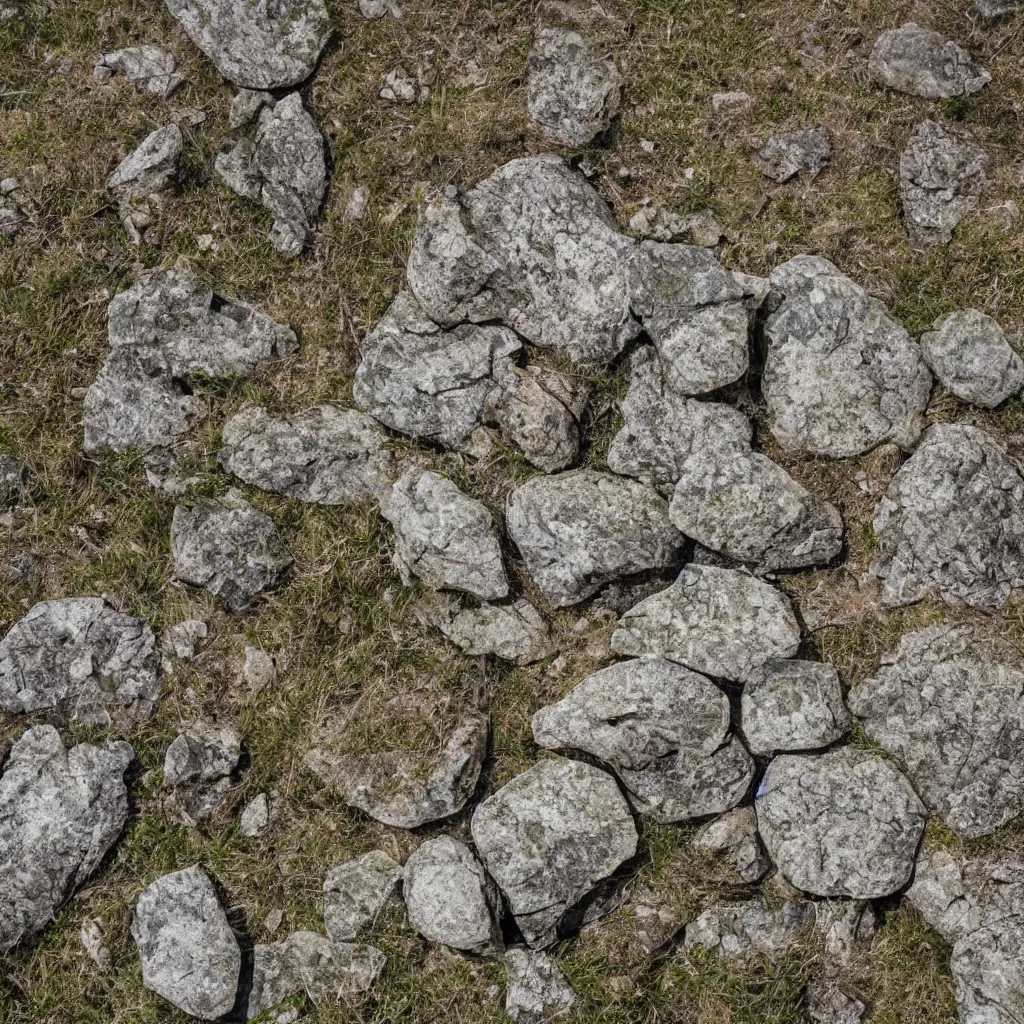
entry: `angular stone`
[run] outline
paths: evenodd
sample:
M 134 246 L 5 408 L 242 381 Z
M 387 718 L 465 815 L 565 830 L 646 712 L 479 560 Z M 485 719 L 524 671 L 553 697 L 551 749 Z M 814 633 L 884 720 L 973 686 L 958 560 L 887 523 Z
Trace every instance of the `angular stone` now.
M 250 838 L 254 838 L 263 834 L 270 826 L 277 814 L 278 794 L 272 791 L 260 793 L 244 808 L 240 817 L 239 826 L 240 835 Z
M 805 1004 L 808 1017 L 815 1024 L 859 1024 L 866 1010 L 866 1005 L 854 997 L 847 994 L 834 979 L 818 979 L 809 984 L 805 993 Z
M 160 650 L 163 657 L 161 667 L 166 674 L 174 670 L 175 662 L 195 660 L 203 643 L 209 635 L 209 629 L 206 623 L 200 620 L 188 619 L 176 624 L 165 631 L 160 640 Z
M 874 45 L 868 64 L 869 73 L 876 82 L 891 89 L 932 100 L 968 95 L 977 92 L 991 81 L 991 75 L 972 59 L 969 53 L 954 42 L 947 41 L 935 31 L 910 22 L 899 28 L 882 33 Z
M 840 966 L 849 963 L 855 954 L 869 946 L 878 929 L 879 918 L 870 902 L 859 900 L 819 900 L 814 902 L 815 918 L 815 930 L 822 938 L 824 954 L 828 963 Z
M 187 825 L 192 826 L 210 816 L 226 799 L 232 786 L 232 775 L 238 768 L 241 752 L 241 742 L 237 732 L 233 727 L 198 721 L 185 728 L 169 746 L 166 752 L 163 767 L 164 784 L 173 790 L 169 802 Z
M 407 74 L 403 68 L 399 67 L 391 70 L 384 79 L 383 85 L 378 94 L 380 98 L 392 103 L 411 105 L 418 103 L 425 103 L 429 97 L 430 91 L 429 87 L 421 83 L 418 79 Z
M 910 339 L 905 329 L 889 316 L 883 305 L 823 258 L 800 255 L 772 271 L 771 287 L 783 296 L 780 304 L 768 319 L 764 328 L 768 346 L 762 385 L 773 434 L 786 449 L 842 458 L 860 454 L 890 440 L 908 449 L 917 441 L 931 390 L 931 377 L 917 344 Z
M 0 954 L 44 929 L 61 907 L 92 874 L 121 835 L 129 814 L 127 789 L 123 780 L 125 770 L 134 758 L 133 748 L 124 741 L 107 742 L 102 748 L 83 743 L 66 751 L 57 729 L 44 725 L 28 729 L 14 742 L 0 776 L 0 863 L 5 867 L 0 877 Z
M 702 947 L 714 953 L 719 961 L 746 960 L 757 954 L 770 958 L 783 956 L 814 919 L 813 904 L 807 901 L 789 900 L 774 908 L 763 898 L 759 898 L 739 903 L 720 903 L 708 908 L 686 927 L 683 947 L 688 951 Z
M 795 656 L 800 642 L 800 627 L 785 594 L 742 571 L 691 564 L 684 569 L 674 584 L 642 601 L 623 615 L 610 643 L 616 653 L 629 656 L 658 655 L 707 675 L 737 682 L 752 680 L 768 660 Z
M 459 609 L 456 602 L 441 602 L 427 610 L 428 621 L 468 655 L 477 656 L 491 654 L 518 665 L 531 664 L 555 653 L 548 624 L 534 606 L 524 599 L 519 599 L 512 604 L 503 606 L 483 604 L 476 608 Z
M 576 996 L 563 973 L 551 958 L 542 951 L 515 946 L 505 952 L 504 959 L 507 982 L 505 1012 L 515 1024 L 543 1024 L 569 1013 L 576 1002 Z
M 8 715 L 46 711 L 58 722 L 76 721 L 93 726 L 124 725 L 151 715 L 159 694 L 158 659 L 153 632 L 143 620 L 116 610 L 102 598 L 62 598 L 38 603 L 15 624 L 0 643 L 0 706 Z
M 21 503 L 26 497 L 29 489 L 30 479 L 30 473 L 29 468 L 25 462 L 13 455 L 0 455 L 0 510 L 10 509 Z
M 684 242 L 711 249 L 719 244 L 725 233 L 711 210 L 707 209 L 693 214 L 680 215 L 656 205 L 642 206 L 629 220 L 629 230 L 642 239 L 649 239 L 659 242 Z
M 169 97 L 184 81 L 183 76 L 176 74 L 177 62 L 173 55 L 161 47 L 153 44 L 142 44 L 107 53 L 101 55 L 94 70 L 94 78 L 98 68 L 112 76 L 120 75 L 138 90 L 165 98 Z
M 328 936 L 335 942 L 352 941 L 365 926 L 372 924 L 394 894 L 403 876 L 403 868 L 380 850 L 374 850 L 329 870 L 323 882 L 324 921 Z
M 928 813 L 903 775 L 880 757 L 846 746 L 818 756 L 783 755 L 771 761 L 759 787 L 755 804 L 760 834 L 771 857 L 785 879 L 797 888 L 815 895 L 872 899 L 887 896 L 903 887 L 909 879 Z
M 83 948 L 96 965 L 103 971 L 109 970 L 111 963 L 111 954 L 105 942 L 105 937 L 99 919 L 85 919 L 80 930 L 80 938 Z
M 273 657 L 260 648 L 247 646 L 243 653 L 242 678 L 252 689 L 257 692 L 274 683 L 277 676 L 276 664 Z
M 771 869 L 771 864 L 765 852 L 757 831 L 756 815 L 752 805 L 732 810 L 702 827 L 693 838 L 693 848 L 720 857 L 732 868 L 743 882 L 753 884 L 759 882 Z
M 824 127 L 816 126 L 772 136 L 753 158 L 755 164 L 765 176 L 778 183 L 784 183 L 802 172 L 815 176 L 823 170 L 831 158 L 831 146 L 828 132 Z
M 229 110 L 229 128 L 237 129 L 254 123 L 264 107 L 272 106 L 277 102 L 273 94 L 263 91 L 246 89 L 242 88 L 233 98 Z
M 115 197 L 126 200 L 141 199 L 165 191 L 174 180 L 183 146 L 182 135 L 177 125 L 169 124 L 151 132 L 136 149 L 129 154 L 107 178 L 106 187 Z
M 542 949 L 556 941 L 560 922 L 564 928 L 572 923 L 570 911 L 602 881 L 636 853 L 637 833 L 630 811 L 611 776 L 581 762 L 544 760 L 519 775 L 475 808 L 471 825 L 474 842 L 489 872 L 501 889 L 528 946 Z

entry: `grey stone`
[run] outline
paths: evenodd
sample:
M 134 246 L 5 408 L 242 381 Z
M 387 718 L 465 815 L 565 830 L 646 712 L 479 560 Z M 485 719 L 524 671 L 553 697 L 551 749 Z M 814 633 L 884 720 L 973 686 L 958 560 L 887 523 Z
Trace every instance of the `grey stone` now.
M 548 624 L 534 606 L 523 598 L 509 605 L 497 605 L 483 604 L 476 608 L 459 609 L 456 602 L 439 602 L 427 610 L 427 620 L 467 654 L 474 656 L 491 654 L 518 665 L 532 664 L 555 653 Z
M 507 949 L 503 959 L 506 971 L 506 993 L 505 1012 L 515 1024 L 541 1024 L 569 1014 L 576 1002 L 576 996 L 563 973 L 552 959 L 542 951 L 519 947 Z
M 618 109 L 621 90 L 621 78 L 613 58 L 594 58 L 588 41 L 576 31 L 559 28 L 544 28 L 537 32 L 528 57 L 527 106 L 530 118 L 557 142 L 569 147 L 585 147 L 601 132 L 608 128 Z
M 954 42 L 947 41 L 935 31 L 910 22 L 898 28 L 882 33 L 877 40 L 870 56 L 868 67 L 870 75 L 877 83 L 897 91 L 933 100 L 969 95 L 979 91 L 992 80 L 990 74 L 972 59 L 969 53 Z
M 753 884 L 762 880 L 771 869 L 771 863 L 767 857 L 757 831 L 756 815 L 752 805 L 734 809 L 703 826 L 693 838 L 693 848 L 720 857 L 732 868 L 743 882 Z
M 908 883 L 928 813 L 903 775 L 880 757 L 846 746 L 818 756 L 783 755 L 772 760 L 759 786 L 755 802 L 759 832 L 772 859 L 785 879 L 799 889 L 815 895 L 872 899 L 888 896 Z
M 241 835 L 250 838 L 255 838 L 261 835 L 269 828 L 277 814 L 278 794 L 274 792 L 262 792 L 252 799 L 243 810 L 239 822 L 239 830 Z
M 166 752 L 163 767 L 164 784 L 172 789 L 168 804 L 189 827 L 209 817 L 226 799 L 233 785 L 232 776 L 238 767 L 241 753 L 240 737 L 234 727 L 198 721 L 185 728 L 169 746 Z
M 737 90 L 713 93 L 712 100 L 712 108 L 715 113 L 729 113 L 746 109 L 753 105 L 754 100 L 747 92 Z
M 805 993 L 805 1005 L 808 1017 L 815 1024 L 859 1024 L 867 1010 L 864 1003 L 843 991 L 836 979 L 817 979 L 809 984 Z
M 980 429 L 964 424 L 935 424 L 927 430 L 915 454 L 897 471 L 875 513 L 873 528 L 879 545 L 869 572 L 883 580 L 882 602 L 889 605 L 908 605 L 933 592 L 953 604 L 962 603 L 994 612 L 1003 606 L 1013 589 L 1024 587 L 1024 477 L 1001 443 Z
M 19 942 L 40 932 L 69 898 L 84 884 L 119 838 L 129 816 L 128 795 L 122 776 L 134 757 L 133 748 L 125 741 L 107 742 L 102 748 L 83 743 L 67 751 L 55 727 L 40 725 L 27 730 L 13 743 L 0 776 L 0 864 L 5 865 L 0 882 L 0 954 L 14 948 Z
M 927 119 L 917 125 L 900 159 L 900 191 L 904 222 L 912 245 L 923 248 L 948 243 L 957 224 L 978 206 L 979 197 L 990 185 L 991 161 L 987 153 L 961 133 Z
M 629 230 L 640 239 L 649 239 L 659 242 L 684 242 L 707 248 L 714 248 L 726 234 L 709 208 L 693 214 L 680 215 L 656 205 L 645 205 L 630 218 Z
M 815 929 L 821 938 L 826 961 L 830 966 L 841 967 L 849 963 L 854 956 L 870 944 L 878 929 L 879 918 L 870 901 L 838 899 L 834 900 L 819 900 L 814 902 L 815 918 Z
M 386 76 L 383 85 L 378 94 L 380 98 L 389 102 L 410 105 L 417 103 L 425 103 L 430 96 L 430 88 L 420 83 L 417 78 L 407 75 L 403 68 L 399 67 L 391 70 Z
M 213 1020 L 228 1012 L 234 1004 L 241 965 L 240 949 L 211 881 L 200 866 L 194 866 L 159 877 L 143 890 L 137 902 L 131 932 L 140 953 L 144 986 L 186 1013 L 204 1020 Z
M 772 906 L 762 896 L 752 900 L 736 903 L 720 903 L 706 909 L 685 928 L 684 947 L 688 952 L 700 946 L 710 951 L 721 961 L 744 961 L 757 954 L 770 958 L 782 957 L 814 919 L 814 910 L 811 902 L 792 900 L 784 902 L 779 906 Z
M 384 17 L 389 13 L 395 18 L 401 18 L 402 14 L 400 6 L 392 0 L 359 0 L 359 9 L 362 16 L 368 20 L 378 20 Z
M 502 891 L 528 946 L 541 949 L 556 941 L 560 922 L 564 927 L 571 922 L 571 910 L 636 851 L 637 833 L 630 811 L 612 776 L 581 762 L 544 760 L 519 775 L 475 808 L 471 825 L 473 839 L 488 871 Z
M 737 682 L 752 680 L 768 660 L 795 656 L 800 642 L 800 628 L 786 595 L 743 571 L 691 564 L 684 569 L 675 584 L 645 599 L 624 614 L 610 642 L 615 653 L 631 656 L 655 654 L 704 674 Z
M 255 122 L 263 108 L 273 106 L 276 102 L 275 97 L 269 92 L 242 88 L 232 99 L 229 110 L 229 128 L 236 129 L 247 126 Z
M 29 467 L 20 459 L 12 455 L 0 455 L 0 510 L 10 509 L 22 503 L 28 492 L 30 479 Z
M 143 456 L 142 463 L 149 486 L 175 498 L 180 498 L 186 494 L 190 486 L 198 482 L 199 478 L 195 476 L 185 477 L 177 457 L 170 448 L 153 448 Z
M 831 146 L 828 132 L 824 127 L 816 126 L 788 132 L 773 136 L 766 143 L 754 156 L 754 163 L 765 176 L 778 183 L 786 182 L 802 172 L 815 176 L 823 170 L 831 158 Z
M 38 603 L 14 625 L 0 643 L 0 707 L 9 715 L 47 711 L 57 722 L 77 721 L 93 726 L 124 725 L 151 715 L 159 695 L 158 658 L 153 632 L 143 620 L 116 610 L 102 598 L 62 598 Z
M 277 674 L 274 658 L 260 648 L 247 646 L 243 653 L 242 676 L 246 683 L 255 691 L 259 691 L 275 682 Z
M 769 281 L 783 299 L 766 321 L 767 352 L 762 384 L 772 432 L 785 449 L 843 458 L 860 454 L 890 440 L 907 449 L 917 442 L 931 391 L 931 377 L 917 344 L 910 339 L 905 329 L 889 316 L 883 305 L 824 258 L 798 256 L 774 270 Z
M 1020 0 L 974 0 L 974 6 L 979 13 L 988 18 L 996 18 L 1013 12 L 1019 9 L 1021 5 Z
M 21 207 L 10 201 L 0 200 L 0 237 L 12 237 L 19 233 L 29 226 L 30 218 Z
M 278 89 L 299 85 L 312 74 L 331 33 L 329 14 L 323 0 L 288 0 L 275 4 L 260 0 L 254 3 L 238 3 L 233 0 L 166 0 L 167 7 L 195 45 L 213 61 L 221 75 L 236 86 L 261 90 Z
M 175 663 L 191 661 L 197 657 L 203 643 L 208 637 L 209 629 L 206 623 L 200 620 L 188 619 L 176 624 L 163 632 L 160 641 L 160 650 L 162 657 L 162 670 L 168 674 L 174 671 Z
M 111 76 L 120 75 L 137 89 L 166 99 L 185 81 L 177 72 L 177 62 L 173 55 L 161 47 L 153 44 L 144 44 L 102 54 L 95 67 L 103 69 Z
M 111 955 L 105 941 L 104 933 L 99 920 L 86 918 L 83 922 L 80 932 L 80 940 L 84 949 L 96 965 L 103 971 L 109 970 L 111 963 Z
M 555 607 L 574 605 L 592 595 L 605 583 L 633 573 L 670 566 L 675 562 L 684 540 L 669 521 L 667 503 L 652 489 L 638 482 L 587 468 L 553 476 L 535 476 L 509 494 L 506 515 L 508 533 L 524 558 L 531 575 L 546 598 Z
M 176 124 L 170 124 L 152 131 L 133 152 L 129 154 L 107 178 L 106 187 L 118 199 L 141 199 L 164 191 L 173 183 L 183 146 L 182 134 Z
M 1004 333 L 996 321 L 977 310 L 969 309 L 950 314 L 935 330 L 921 335 L 921 348 L 926 362 L 944 386 L 960 399 L 988 409 L 994 408 L 1024 388 L 1024 363 L 1007 341 Z
M 373 923 L 395 892 L 403 875 L 402 867 L 380 850 L 375 850 L 328 870 L 323 885 L 324 922 L 328 936 L 336 942 L 353 940 L 364 927 Z
M 215 171 L 227 187 L 242 197 L 256 202 L 260 201 L 262 194 L 262 185 L 255 161 L 256 150 L 254 140 L 247 138 L 222 140 L 215 161 Z

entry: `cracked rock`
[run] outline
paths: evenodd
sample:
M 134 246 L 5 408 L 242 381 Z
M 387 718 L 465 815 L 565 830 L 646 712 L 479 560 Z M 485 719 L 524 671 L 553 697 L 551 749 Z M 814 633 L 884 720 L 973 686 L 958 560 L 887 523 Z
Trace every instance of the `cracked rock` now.
M 335 942 L 352 941 L 364 927 L 373 923 L 394 894 L 403 876 L 403 868 L 381 850 L 374 850 L 329 870 L 323 884 L 324 921 L 328 936 Z
M 544 760 L 519 775 L 475 808 L 471 826 L 473 839 L 486 867 L 502 891 L 528 946 L 541 949 L 555 943 L 560 926 L 573 927 L 573 908 L 636 852 L 637 832 L 629 809 L 612 776 L 581 762 Z
M 576 1001 L 576 997 L 564 974 L 550 957 L 542 951 L 515 946 L 507 951 L 503 957 L 507 977 L 505 1011 L 514 1024 L 544 1024 L 570 1012 Z
M 144 231 L 156 223 L 168 192 L 176 179 L 184 142 L 177 124 L 169 124 L 151 132 L 134 151 L 129 154 L 107 178 L 106 188 L 118 202 L 121 220 L 133 243 L 137 245 L 141 244 Z
M 261 111 L 266 107 L 271 107 L 277 102 L 272 93 L 259 90 L 240 89 L 231 102 L 229 110 L 229 128 L 236 129 L 255 123 Z
M 0 880 L 0 954 L 14 948 L 19 942 L 40 932 L 53 918 L 63 904 L 84 884 L 119 838 L 129 816 L 128 795 L 123 776 L 135 753 L 126 741 L 108 742 L 102 747 L 82 743 L 66 751 L 57 729 L 43 724 L 25 731 L 13 744 L 0 775 L 0 864 L 5 865 Z
M 233 785 L 232 775 L 237 770 L 241 754 L 241 743 L 237 731 L 231 726 L 219 726 L 206 722 L 196 722 L 184 729 L 169 746 L 166 752 L 163 767 L 164 784 L 173 790 L 168 803 L 176 810 L 187 825 L 192 826 L 210 816 L 226 799 Z
M 497 605 L 483 604 L 476 608 L 459 609 L 456 601 L 440 601 L 425 609 L 425 618 L 468 655 L 475 656 L 491 654 L 518 665 L 532 664 L 555 653 L 548 624 L 534 606 L 523 598 L 509 605 Z
M 745 960 L 757 954 L 772 958 L 783 955 L 815 918 L 813 904 L 807 901 L 788 900 L 777 907 L 771 906 L 764 898 L 737 903 L 719 903 L 705 910 L 685 928 L 684 947 L 688 951 L 701 946 L 714 953 L 719 960 Z
M 909 880 L 928 813 L 903 775 L 880 757 L 846 746 L 818 756 L 782 755 L 771 761 L 755 796 L 759 831 L 771 858 L 790 885 L 814 895 L 872 899 L 887 896 L 902 888 Z
M 859 948 L 868 946 L 877 932 L 879 919 L 871 903 L 863 900 L 819 900 L 814 902 L 815 916 L 815 929 L 822 939 L 825 954 L 829 963 L 840 965 L 848 964 Z
M 765 176 L 778 183 L 785 183 L 802 172 L 815 176 L 823 170 L 831 158 L 831 146 L 828 132 L 825 128 L 818 126 L 797 130 L 772 136 L 753 158 L 755 164 Z
M 969 95 L 980 90 L 992 80 L 990 74 L 972 59 L 966 50 L 932 30 L 910 22 L 898 28 L 882 33 L 874 45 L 868 64 L 869 75 L 878 83 L 894 90 L 932 100 L 936 100 Z
M 720 857 L 732 868 L 743 882 L 753 884 L 764 878 L 771 869 L 771 863 L 767 857 L 757 831 L 756 815 L 752 805 L 734 809 L 703 826 L 694 837 L 693 844 L 695 849 Z
M 94 79 L 103 80 L 119 75 L 141 92 L 146 92 L 166 99 L 184 83 L 183 77 L 177 73 L 177 62 L 173 55 L 161 47 L 153 44 L 145 44 L 126 48 L 101 55 L 94 69 Z

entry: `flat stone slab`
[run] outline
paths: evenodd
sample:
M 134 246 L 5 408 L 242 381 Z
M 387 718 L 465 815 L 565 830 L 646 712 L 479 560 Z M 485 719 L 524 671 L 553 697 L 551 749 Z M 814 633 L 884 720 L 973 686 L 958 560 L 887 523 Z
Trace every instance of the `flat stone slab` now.
M 375 850 L 330 869 L 325 877 L 323 885 L 324 917 L 327 934 L 335 942 L 354 940 L 361 930 L 374 921 L 395 893 L 403 875 L 403 868 L 382 851 Z
M 721 961 L 744 961 L 757 954 L 772 958 L 781 957 L 814 922 L 814 905 L 807 901 L 789 900 L 776 907 L 771 906 L 763 897 L 739 903 L 720 903 L 705 910 L 685 928 L 684 948 L 688 951 L 701 947 L 710 951 Z
M 969 95 L 979 91 L 991 81 L 991 75 L 971 57 L 965 49 L 930 29 L 909 22 L 898 28 L 882 33 L 874 45 L 868 64 L 869 74 L 879 84 L 900 92 L 932 100 L 937 100 Z
M 755 154 L 753 160 L 755 165 L 764 175 L 777 183 L 784 183 L 801 173 L 816 176 L 826 167 L 831 157 L 831 146 L 829 134 L 824 127 L 814 126 L 772 136 Z
M 545 1024 L 553 1019 L 569 1014 L 576 1001 L 576 996 L 564 975 L 555 962 L 544 951 L 515 947 L 506 951 L 504 961 L 507 982 L 505 1012 L 515 1024 Z

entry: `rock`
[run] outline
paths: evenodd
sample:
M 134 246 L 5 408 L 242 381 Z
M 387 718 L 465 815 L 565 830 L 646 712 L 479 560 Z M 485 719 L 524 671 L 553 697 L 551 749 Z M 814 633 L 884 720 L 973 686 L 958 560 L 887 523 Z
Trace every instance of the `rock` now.
M 759 787 L 755 803 L 759 832 L 772 859 L 786 880 L 799 889 L 815 895 L 872 899 L 887 896 L 902 888 L 909 880 L 928 813 L 903 775 L 880 757 L 846 746 L 818 756 L 782 755 L 771 761 Z
M 166 0 L 167 7 L 196 46 L 213 61 L 221 75 L 236 86 L 261 90 L 280 89 L 299 85 L 311 75 L 331 34 L 329 15 L 323 0 L 288 0 L 275 6 L 262 2 L 241 5 L 231 0 Z
M 876 673 L 862 682 L 851 694 L 851 708 L 861 720 L 868 735 L 891 753 L 904 770 L 927 806 L 963 837 L 974 838 L 994 832 L 1024 811 L 1024 674 L 1016 666 L 1018 658 L 993 649 L 991 642 L 975 640 L 971 626 L 938 625 L 903 636 L 897 649 L 884 657 Z
M 362 16 L 368 20 L 378 20 L 384 17 L 389 13 L 396 19 L 403 17 L 401 7 L 393 0 L 359 0 L 359 9 Z
M 199 476 L 185 477 L 176 455 L 169 448 L 155 448 L 146 453 L 141 460 L 149 486 L 171 497 L 179 498 L 185 495 L 190 487 L 199 481 Z
M 1021 5 L 1021 0 L 974 0 L 974 6 L 979 13 L 988 18 L 996 18 L 1016 11 Z
M 393 827 L 409 829 L 452 816 L 463 808 L 476 788 L 487 747 L 488 719 L 472 712 L 459 723 L 438 755 L 420 754 L 406 750 L 383 751 L 362 756 L 340 755 L 321 747 L 313 748 L 304 759 L 308 767 L 341 795 L 342 799 L 375 819 Z
M 173 673 L 176 662 L 185 662 L 194 660 L 198 655 L 203 642 L 207 639 L 209 632 L 207 624 L 200 620 L 188 619 L 176 624 L 165 631 L 160 639 L 161 667 L 165 674 Z
M 382 851 L 374 850 L 329 870 L 323 884 L 324 920 L 328 936 L 335 942 L 352 941 L 365 926 L 372 924 L 394 894 L 403 876 L 403 868 Z
M 380 98 L 389 102 L 410 105 L 417 103 L 425 103 L 429 98 L 430 92 L 429 87 L 423 85 L 415 78 L 407 75 L 403 68 L 395 68 L 388 73 L 378 94 Z
M 985 151 L 971 142 L 963 135 L 927 119 L 917 125 L 900 159 L 900 191 L 904 222 L 912 245 L 922 248 L 950 242 L 955 226 L 978 206 L 978 198 L 990 184 L 991 160 Z
M 270 685 L 276 681 L 277 671 L 273 657 L 259 648 L 247 646 L 243 654 L 242 677 L 252 690 L 257 692 Z
M 468 655 L 475 656 L 491 654 L 518 665 L 532 664 L 553 654 L 555 650 L 547 623 L 533 605 L 524 599 L 519 599 L 512 604 L 503 606 L 483 604 L 476 608 L 458 609 L 456 602 L 442 602 L 428 610 L 428 620 Z
M 816 932 L 820 935 L 827 964 L 840 966 L 847 965 L 860 948 L 869 946 L 878 929 L 879 919 L 871 903 L 865 901 L 837 900 L 819 900 L 814 902 Z
M 730 113 L 748 108 L 753 105 L 753 99 L 748 93 L 738 90 L 714 93 L 712 97 L 712 109 L 717 114 Z
M 232 98 L 229 111 L 229 128 L 236 129 L 255 123 L 262 109 L 275 105 L 276 100 L 272 93 L 259 90 L 243 89 Z
M 594 58 L 589 42 L 577 32 L 561 28 L 544 28 L 537 32 L 528 58 L 527 107 L 530 118 L 557 142 L 569 147 L 585 147 L 599 134 L 608 128 L 618 109 L 621 91 L 621 78 L 613 58 Z
M 414 466 L 403 474 L 381 501 L 381 514 L 395 529 L 394 563 L 407 583 L 412 576 L 420 577 L 427 586 L 465 591 L 483 600 L 502 599 L 508 595 L 508 584 L 492 513 L 483 504 L 467 496 L 448 479 L 436 473 Z
M 629 229 L 641 239 L 649 239 L 659 242 L 687 242 L 707 248 L 715 248 L 724 236 L 724 232 L 711 210 L 707 209 L 688 215 L 679 215 L 659 206 L 649 205 L 641 207 L 629 220 Z
M 155 638 L 149 626 L 141 619 L 117 611 L 102 598 L 65 598 L 37 603 L 0 641 L 0 706 L 8 715 L 46 711 L 58 722 L 78 721 L 91 726 L 126 725 L 151 715 L 160 692 Z
M 831 664 L 809 661 L 770 661 L 764 665 L 760 673 L 745 686 L 741 701 L 741 728 L 750 750 L 754 755 L 771 755 L 777 752 L 809 750 L 828 746 L 843 736 L 852 726 L 852 718 L 844 703 L 838 673 Z
M 276 792 L 266 793 L 258 793 L 243 810 L 240 818 L 239 829 L 241 835 L 250 838 L 255 838 L 263 834 L 269 827 L 277 813 L 278 796 Z
M 505 1011 L 514 1024 L 542 1024 L 569 1013 L 576 1002 L 576 996 L 563 973 L 552 959 L 542 951 L 519 947 L 514 947 L 507 950 L 503 958 L 507 977 Z
M 673 585 L 640 602 L 622 616 L 610 644 L 615 653 L 628 656 L 657 655 L 704 674 L 736 682 L 752 680 L 768 660 L 795 656 L 800 642 L 800 628 L 786 595 L 742 571 L 692 564 L 686 567 Z
M 120 75 L 137 89 L 166 99 L 183 84 L 184 78 L 176 73 L 177 63 L 173 55 L 161 47 L 153 44 L 146 44 L 126 48 L 101 55 L 94 69 L 94 76 L 101 70 L 100 78 Z
M 720 857 L 732 868 L 744 883 L 754 884 L 762 880 L 772 868 L 758 835 L 754 807 L 747 806 L 734 809 L 703 826 L 693 838 L 693 848 Z
M 808 1017 L 815 1024 L 859 1024 L 866 1010 L 866 1005 L 856 998 L 845 993 L 834 979 L 818 979 L 809 984 L 805 993 L 805 1004 Z
M 969 53 L 954 42 L 944 40 L 939 33 L 910 21 L 899 28 L 882 33 L 874 45 L 868 64 L 869 73 L 876 82 L 891 89 L 930 100 L 936 100 L 969 95 L 979 91 L 992 80 L 990 74 L 972 59 Z
M 8 237 L 12 238 L 30 225 L 30 218 L 20 206 L 9 200 L 0 200 L 0 237 Z
M 905 329 L 888 315 L 884 307 L 828 261 L 815 256 L 798 256 L 772 271 L 770 283 L 783 299 L 765 323 L 767 351 L 762 385 L 772 432 L 784 448 L 840 458 L 861 454 L 890 440 L 907 449 L 916 443 L 922 427 L 922 414 L 930 399 L 931 377 L 917 344 L 910 339 Z
M 572 927 L 572 909 L 636 852 L 637 834 L 629 809 L 611 776 L 581 762 L 542 760 L 515 778 L 475 808 L 471 825 L 473 839 L 487 869 L 501 889 L 528 946 L 542 949 L 555 941 L 560 927 Z
M 1024 478 L 1002 444 L 981 430 L 965 424 L 936 424 L 929 428 L 913 456 L 896 472 L 876 510 L 873 526 L 878 547 L 869 572 L 883 580 L 882 603 L 906 606 L 933 592 L 948 601 L 994 611 L 1002 607 L 1013 589 L 1024 586 L 1024 513 L 1020 510 L 1024 494 Z
M 235 493 L 204 501 L 190 508 L 183 505 L 176 506 L 172 517 L 171 546 L 175 578 L 207 590 L 219 598 L 228 612 L 235 612 L 247 609 L 255 596 L 281 584 L 293 561 L 285 549 L 274 522 Z
M 161 876 L 144 889 L 138 900 L 131 930 L 142 960 L 143 985 L 186 1013 L 204 1020 L 213 1020 L 228 1012 L 234 1005 L 241 965 L 241 955 L 237 940 L 231 929 L 213 884 L 200 866 L 194 866 Z
M 539 747 L 555 750 L 579 750 L 605 761 L 623 782 L 637 810 L 660 822 L 675 822 L 720 813 L 736 805 L 746 793 L 755 771 L 752 760 L 730 731 L 729 700 L 725 693 L 704 677 L 657 657 L 617 663 L 587 677 L 559 702 L 539 710 L 532 718 L 533 737 Z
M 82 743 L 66 751 L 56 728 L 42 724 L 25 731 L 12 745 L 0 776 L 0 864 L 5 865 L 0 880 L 0 954 L 41 931 L 52 920 L 60 908 L 93 873 L 123 832 L 129 813 L 127 789 L 122 776 L 134 757 L 133 748 L 125 741 L 108 742 L 102 747 Z
M 143 232 L 156 223 L 168 192 L 176 179 L 183 146 L 182 135 L 177 125 L 169 124 L 151 132 L 134 151 L 129 154 L 107 178 L 106 187 L 118 203 L 121 220 L 133 244 L 140 245 L 144 238 Z
M 673 565 L 684 541 L 669 521 L 667 503 L 653 490 L 637 482 L 587 468 L 553 476 L 537 476 L 516 488 L 508 497 L 506 520 L 508 532 L 524 558 L 534 581 L 554 608 L 576 604 L 594 594 L 604 583 L 634 573 Z
M 344 210 L 342 221 L 349 222 L 355 222 L 363 220 L 369 211 L 370 203 L 370 192 L 365 186 L 357 186 L 352 191 Z
M 754 163 L 765 176 L 778 183 L 787 182 L 801 172 L 815 176 L 823 170 L 831 158 L 831 146 L 828 132 L 825 128 L 818 126 L 797 130 L 773 136 L 754 156 Z
M 926 362 L 944 386 L 960 399 L 987 409 L 993 409 L 1024 388 L 1024 363 L 1007 341 L 1004 333 L 996 321 L 977 310 L 970 309 L 951 314 L 933 331 L 924 333 L 921 338 L 921 348 Z
M 192 826 L 209 817 L 226 799 L 233 785 L 232 775 L 237 771 L 241 754 L 241 741 L 234 727 L 198 721 L 185 728 L 169 746 L 166 752 L 163 767 L 164 784 L 173 790 L 168 802 L 188 826 Z
M 83 922 L 80 932 L 80 940 L 87 954 L 102 971 L 110 970 L 111 962 L 111 954 L 105 942 L 105 936 L 99 920 L 86 918 Z
M 714 953 L 718 960 L 746 960 L 758 954 L 770 958 L 783 956 L 814 919 L 813 903 L 804 901 L 789 900 L 776 907 L 771 906 L 762 896 L 755 899 L 737 903 L 720 903 L 706 909 L 685 928 L 684 947 L 688 952 L 700 946 Z
M 503 943 L 495 913 L 500 901 L 481 864 L 465 844 L 449 836 L 443 835 L 425 841 L 408 858 L 404 873 L 403 891 L 410 923 L 425 938 L 469 953 L 486 954 L 501 950 Z
M 0 455 L 0 510 L 5 510 L 13 508 L 21 504 L 28 494 L 30 483 L 30 473 L 28 465 L 20 459 L 12 455 Z

